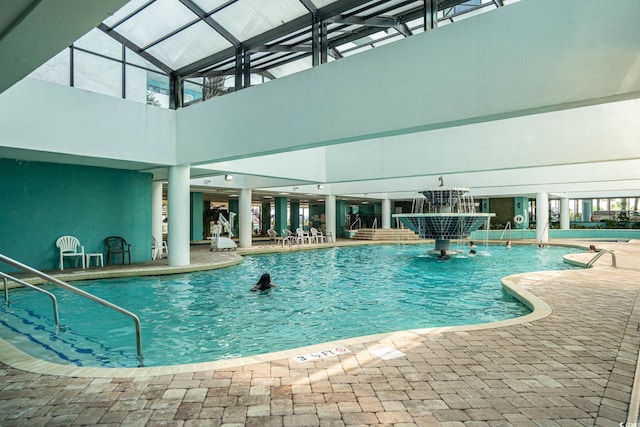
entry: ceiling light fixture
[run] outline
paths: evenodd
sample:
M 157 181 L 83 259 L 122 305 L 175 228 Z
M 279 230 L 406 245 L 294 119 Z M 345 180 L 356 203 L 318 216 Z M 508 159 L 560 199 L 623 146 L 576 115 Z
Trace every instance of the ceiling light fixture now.
M 227 174 L 226 176 L 225 174 L 225 179 L 226 181 L 230 181 L 233 180 L 233 175 L 229 174 Z
M 324 188 L 324 185 L 320 184 L 316 187 L 320 190 Z

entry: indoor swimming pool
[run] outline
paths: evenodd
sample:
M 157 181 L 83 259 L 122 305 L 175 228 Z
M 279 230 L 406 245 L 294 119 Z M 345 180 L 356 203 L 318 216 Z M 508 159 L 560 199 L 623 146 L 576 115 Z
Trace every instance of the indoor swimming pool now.
M 573 268 L 562 261 L 562 255 L 580 250 L 563 247 L 514 246 L 511 250 L 501 246 L 478 246 L 476 256 L 467 256 L 468 247 L 460 245 L 461 255 L 449 260 L 439 260 L 426 254 L 430 245 L 367 245 L 244 257 L 242 264 L 224 269 L 177 275 L 97 280 L 73 283 L 86 291 L 126 308 L 139 316 L 142 326 L 144 366 L 160 366 L 230 359 L 366 335 L 410 329 L 484 323 L 527 315 L 530 311 L 501 288 L 500 278 L 514 273 Z M 28 289 L 13 289 L 10 293 L 10 306 L 2 306 L 0 337 L 29 354 L 52 362 L 97 367 L 137 367 L 135 332 L 131 319 L 64 290 L 47 286 L 57 296 L 63 331 L 56 332 L 49 298 Z M 278 287 L 262 292 L 250 292 L 251 287 L 265 271 Z

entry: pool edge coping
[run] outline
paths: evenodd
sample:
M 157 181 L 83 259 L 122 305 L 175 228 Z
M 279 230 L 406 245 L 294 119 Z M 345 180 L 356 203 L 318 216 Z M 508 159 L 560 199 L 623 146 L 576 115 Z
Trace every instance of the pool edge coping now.
M 303 354 L 324 351 L 329 348 L 354 346 L 367 344 L 384 346 L 395 341 L 404 341 L 438 335 L 447 332 L 462 332 L 485 329 L 500 328 L 527 323 L 542 319 L 553 313 L 550 305 L 527 290 L 527 285 L 516 284 L 516 278 L 527 275 L 551 273 L 553 272 L 539 272 L 537 273 L 524 273 L 507 276 L 501 279 L 502 287 L 510 294 L 532 310 L 529 314 L 509 319 L 477 324 L 413 329 L 355 337 L 337 341 L 332 341 L 281 351 L 232 359 L 155 367 L 117 368 L 84 367 L 60 364 L 39 359 L 22 351 L 0 337 L 0 361 L 14 368 L 29 372 L 48 375 L 79 377 L 108 378 L 131 378 L 181 374 L 231 368 L 292 358 Z

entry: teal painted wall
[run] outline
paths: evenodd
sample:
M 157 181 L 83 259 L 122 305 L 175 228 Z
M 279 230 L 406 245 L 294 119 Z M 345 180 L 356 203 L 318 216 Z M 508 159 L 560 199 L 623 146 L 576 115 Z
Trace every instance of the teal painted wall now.
M 230 213 L 232 212 L 236 214 L 233 225 L 234 225 L 233 230 L 232 230 L 234 235 L 237 236 L 239 235 L 239 222 L 237 216 L 237 215 L 239 211 L 239 199 L 229 199 L 228 202 L 228 212 Z M 230 220 L 230 215 L 227 215 L 227 220 L 231 221 Z
M 640 239 L 640 230 L 608 229 L 572 229 L 568 230 L 552 229 L 549 232 L 549 239 L 593 239 L 594 241 L 601 240 L 615 240 Z M 515 230 L 503 232 L 505 230 L 491 230 L 488 232 L 483 229 L 471 233 L 471 240 L 481 241 L 487 238 L 491 240 L 501 240 L 499 239 L 516 241 L 522 239 L 536 240 L 536 230 Z M 591 242 L 585 240 L 586 247 Z
M 57 269 L 59 252 L 54 242 L 62 235 L 71 235 L 77 237 L 85 248 L 85 252 L 106 252 L 103 241 L 107 236 L 116 235 L 124 237 L 131 246 L 131 262 L 143 262 L 151 260 L 151 174 L 112 169 L 48 163 L 19 161 L 11 159 L 0 159 L 0 201 L 0 253 L 36 268 L 44 270 Z M 16 270 L 4 264 L 0 264 L 0 270 L 6 272 Z
M 267 235 L 267 230 L 271 228 L 271 204 L 269 203 L 262 203 L 261 208 L 261 214 L 262 218 L 261 223 L 261 230 L 263 235 Z
M 203 240 L 203 217 L 204 211 L 203 194 L 200 192 L 190 192 L 190 213 L 191 217 L 190 226 L 190 240 Z
M 337 237 L 342 237 L 346 234 L 344 232 L 346 225 L 346 216 L 348 207 L 344 200 L 336 200 L 336 229 Z
M 300 203 L 296 201 L 290 201 L 289 203 L 290 209 L 289 207 L 290 213 L 290 230 L 294 231 L 301 226 L 305 229 L 304 224 L 300 224 Z
M 316 205 L 310 204 L 309 209 L 309 213 L 310 221 L 316 229 L 320 229 L 326 221 L 322 221 L 323 217 L 325 213 L 325 208 L 324 204 L 318 204 Z
M 287 197 L 276 197 L 274 201 L 275 207 L 275 217 L 274 221 L 275 225 L 275 229 L 278 235 L 282 236 L 283 229 L 288 228 L 287 207 Z

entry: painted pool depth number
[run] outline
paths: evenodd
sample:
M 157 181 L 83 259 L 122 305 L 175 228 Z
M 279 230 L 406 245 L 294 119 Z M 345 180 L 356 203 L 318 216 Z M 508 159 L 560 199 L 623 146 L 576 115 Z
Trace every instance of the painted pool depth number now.
M 294 360 L 298 362 L 305 362 L 336 356 L 343 354 L 350 353 L 349 349 L 342 347 L 338 347 L 334 349 L 325 350 L 308 354 L 306 355 L 301 355 L 293 357 Z

